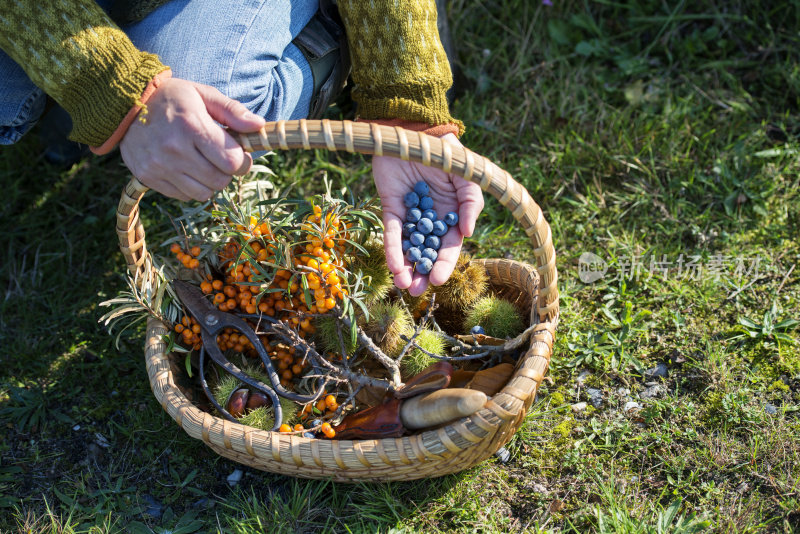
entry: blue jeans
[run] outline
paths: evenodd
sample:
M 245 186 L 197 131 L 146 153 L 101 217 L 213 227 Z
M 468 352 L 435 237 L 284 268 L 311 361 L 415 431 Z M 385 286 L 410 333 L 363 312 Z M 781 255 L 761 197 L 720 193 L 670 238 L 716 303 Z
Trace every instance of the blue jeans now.
M 319 4 L 318 0 L 240 0 L 229 2 L 217 2 L 213 0 L 173 0 L 161 6 L 141 21 L 122 28 L 139 49 L 157 54 L 163 63 L 171 67 L 173 76 L 213 86 L 229 97 L 242 102 L 249 110 L 270 120 L 303 118 L 307 116 L 313 92 L 313 76 L 307 60 L 297 47 L 291 42 L 315 14 Z M 35 124 L 44 110 L 46 98 L 43 92 L 33 84 L 21 68 L 0 50 L 0 127 L 0 144 L 14 144 Z

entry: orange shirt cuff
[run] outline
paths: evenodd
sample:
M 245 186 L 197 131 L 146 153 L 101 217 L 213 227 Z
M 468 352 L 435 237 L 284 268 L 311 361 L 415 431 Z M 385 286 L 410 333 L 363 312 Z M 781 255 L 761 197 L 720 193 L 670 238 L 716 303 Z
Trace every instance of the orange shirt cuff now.
M 117 128 L 107 140 L 101 145 L 97 147 L 91 145 L 90 149 L 94 154 L 103 155 L 111 152 L 122 139 L 130 126 L 156 90 L 165 80 L 170 78 L 172 74 L 170 70 L 165 70 L 155 76 L 148 84 L 136 104 L 130 109 Z
M 403 119 L 359 119 L 359 122 L 373 123 L 386 126 L 394 127 L 398 126 L 411 131 L 419 131 L 435 137 L 441 137 L 449 133 L 459 136 L 459 125 L 451 123 L 439 125 L 431 125 L 421 122 L 414 122 Z

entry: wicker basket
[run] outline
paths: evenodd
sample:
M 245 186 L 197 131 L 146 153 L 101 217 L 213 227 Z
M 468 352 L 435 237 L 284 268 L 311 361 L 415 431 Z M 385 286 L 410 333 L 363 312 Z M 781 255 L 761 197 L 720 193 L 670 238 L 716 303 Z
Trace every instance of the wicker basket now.
M 508 384 L 487 403 L 486 407 L 473 415 L 445 426 L 402 438 L 355 440 L 312 439 L 266 431 L 230 422 L 201 410 L 190 401 L 191 395 L 181 386 L 180 361 L 172 361 L 161 338 L 168 331 L 164 324 L 152 318 L 148 321 L 145 349 L 146 366 L 152 390 L 164 409 L 190 436 L 202 440 L 217 453 L 240 463 L 266 471 L 307 478 L 331 478 L 338 481 L 385 480 L 406 480 L 439 476 L 464 470 L 486 459 L 509 441 L 523 420 L 549 365 L 559 313 L 555 257 L 550 228 L 537 205 L 522 186 L 489 160 L 464 148 L 456 147 L 424 134 L 373 124 L 347 122 L 299 120 L 270 123 L 257 133 L 241 135 L 239 141 L 247 150 L 304 149 L 321 148 L 399 157 L 457 174 L 478 184 L 510 210 L 532 241 L 537 267 L 502 259 L 478 260 L 484 265 L 494 290 L 530 312 L 530 325 L 536 325 L 525 345 L 530 347 L 519 362 Z M 132 274 L 151 277 L 153 272 L 144 272 L 148 264 L 144 230 L 138 215 L 139 203 L 147 188 L 133 178 L 124 191 L 117 212 L 117 230 L 122 251 Z

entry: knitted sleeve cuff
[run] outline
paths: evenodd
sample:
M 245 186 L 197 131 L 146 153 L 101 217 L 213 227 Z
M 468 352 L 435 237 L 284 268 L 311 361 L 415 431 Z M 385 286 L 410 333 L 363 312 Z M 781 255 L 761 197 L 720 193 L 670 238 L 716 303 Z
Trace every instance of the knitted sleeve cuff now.
M 132 105 L 137 103 L 149 83 L 160 73 L 169 69 L 161 63 L 156 55 L 138 51 L 123 32 L 109 28 L 100 28 L 95 31 L 108 32 L 103 47 L 94 50 L 96 57 L 91 69 L 84 71 L 63 88 L 59 100 L 73 120 L 73 129 L 70 135 L 70 139 L 93 146 L 102 146 L 112 135 L 130 111 Z
M 463 123 L 450 115 L 446 97 L 447 88 L 436 84 L 393 86 L 377 88 L 355 88 L 353 97 L 358 103 L 358 117 L 365 120 L 389 120 L 398 118 L 410 123 L 422 123 L 426 125 L 439 125 L 452 124 L 457 126 L 457 136 L 462 135 L 465 129 Z
M 111 152 L 122 139 L 130 126 L 136 118 L 142 109 L 146 109 L 146 105 L 152 95 L 165 80 L 172 76 L 170 69 L 159 73 L 150 81 L 135 105 L 130 109 L 111 136 L 103 143 L 99 146 L 91 146 L 89 150 L 98 155 L 102 155 Z

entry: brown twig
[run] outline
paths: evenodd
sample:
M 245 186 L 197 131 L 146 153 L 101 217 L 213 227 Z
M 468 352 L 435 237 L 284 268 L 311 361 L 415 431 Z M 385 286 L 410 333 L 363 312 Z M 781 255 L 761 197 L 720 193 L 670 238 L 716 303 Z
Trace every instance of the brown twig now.
M 435 302 L 436 293 L 433 293 L 427 312 L 415 329 L 410 339 L 400 334 L 401 339 L 406 340 L 406 344 L 398 356 L 395 361 L 399 367 L 401 362 L 412 346 L 419 347 L 414 342 L 427 323 L 430 322 L 435 325 L 436 329 L 441 331 L 433 316 L 433 312 L 437 306 Z

